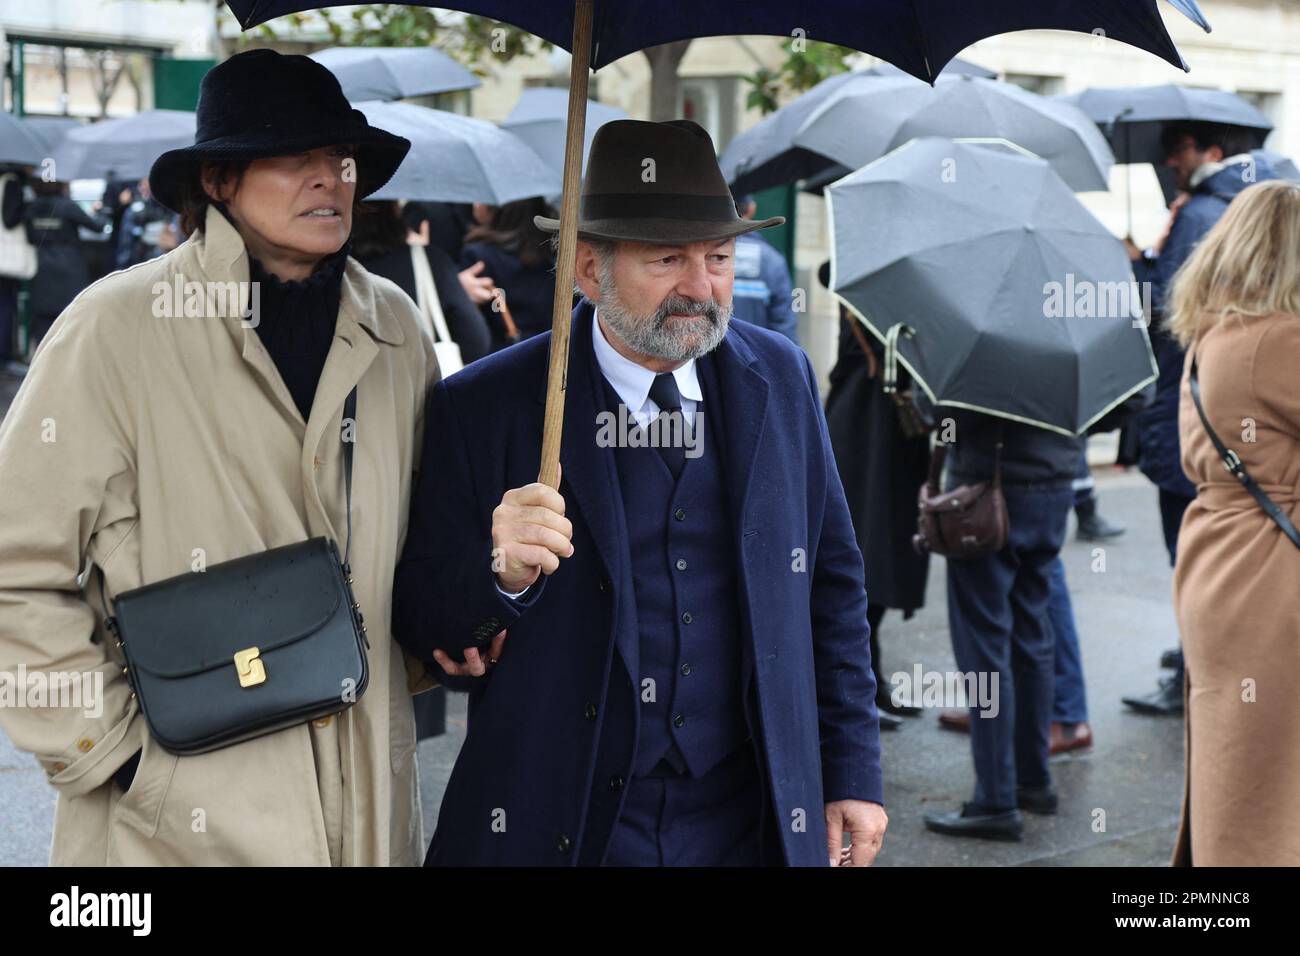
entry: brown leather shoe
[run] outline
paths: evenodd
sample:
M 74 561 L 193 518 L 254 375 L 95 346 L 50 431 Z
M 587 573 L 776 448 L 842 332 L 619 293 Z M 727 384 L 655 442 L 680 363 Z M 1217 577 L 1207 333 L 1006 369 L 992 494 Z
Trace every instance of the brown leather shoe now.
M 1050 726 L 1049 741 L 1049 753 L 1053 755 L 1093 746 L 1093 737 L 1088 723 L 1066 724 L 1053 722 Z
M 970 727 L 970 713 L 968 709 L 948 709 L 940 712 L 938 718 L 940 726 L 945 729 L 963 733 L 969 733 Z

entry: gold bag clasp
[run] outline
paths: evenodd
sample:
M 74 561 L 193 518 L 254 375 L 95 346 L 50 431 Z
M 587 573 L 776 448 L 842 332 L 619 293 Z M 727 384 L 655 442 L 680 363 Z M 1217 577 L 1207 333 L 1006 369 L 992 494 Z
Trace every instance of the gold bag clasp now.
M 236 652 L 233 656 L 239 677 L 240 686 L 245 688 L 256 686 L 265 682 L 266 678 L 266 672 L 262 661 L 259 657 L 260 650 L 255 646 Z

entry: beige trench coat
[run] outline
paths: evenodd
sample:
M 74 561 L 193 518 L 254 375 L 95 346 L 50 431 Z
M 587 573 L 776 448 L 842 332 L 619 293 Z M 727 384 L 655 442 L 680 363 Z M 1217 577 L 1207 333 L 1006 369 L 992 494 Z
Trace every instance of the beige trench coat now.
M 1174 580 L 1175 606 L 1186 660 L 1185 793 L 1173 863 L 1206 866 L 1300 865 L 1300 681 L 1300 553 L 1237 480 L 1225 470 L 1197 414 L 1187 383 L 1192 354 L 1196 355 L 1203 405 L 1219 438 L 1238 455 L 1263 490 L 1300 526 L 1300 393 L 1294 380 L 1300 357 L 1300 316 L 1275 315 L 1245 320 L 1230 318 L 1210 328 L 1189 352 L 1183 373 L 1179 423 L 1183 469 L 1198 490 L 1180 529 Z
M 205 231 L 163 257 L 106 277 L 82 292 L 52 326 L 0 430 L 0 671 L 102 673 L 102 714 L 93 707 L 0 707 L 0 724 L 18 747 L 34 753 L 58 794 L 51 862 L 57 865 L 415 865 L 422 853 L 411 692 L 434 685 L 390 637 L 391 586 L 406 531 L 408 499 L 419 452 L 424 397 L 438 370 L 412 301 L 393 284 L 347 261 L 335 334 L 308 421 L 303 420 L 260 339 L 232 308 L 226 318 L 174 315 L 184 304 L 166 301 L 178 275 L 188 282 L 248 282 L 248 258 L 240 236 L 222 215 L 210 208 Z M 108 595 L 236 557 L 320 535 L 334 537 L 342 553 L 346 523 L 340 439 L 342 406 L 355 383 L 358 396 L 354 474 L 352 562 L 355 594 L 369 627 L 369 686 L 359 702 L 340 714 L 202 755 L 176 757 L 154 743 L 123 676 L 121 652 L 103 630 L 98 581 L 86 561 L 104 570 Z M 110 775 L 139 748 L 144 749 L 135 782 L 124 796 Z

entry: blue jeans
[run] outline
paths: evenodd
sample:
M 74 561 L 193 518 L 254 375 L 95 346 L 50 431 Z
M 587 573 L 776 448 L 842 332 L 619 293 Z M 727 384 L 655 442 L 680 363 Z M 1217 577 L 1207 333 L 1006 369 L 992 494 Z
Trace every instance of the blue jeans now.
M 1055 639 L 1055 685 L 1052 718 L 1053 722 L 1075 724 L 1087 721 L 1086 692 L 1077 632 L 1063 562 L 1058 557 L 1049 570 L 1050 591 L 1047 611 Z
M 1069 482 L 1046 485 L 1004 487 L 1010 528 L 1007 542 L 1000 551 L 974 560 L 947 560 L 948 610 L 950 630 L 957 665 L 964 673 L 987 673 L 990 689 L 994 674 L 997 680 L 996 715 L 983 717 L 980 707 L 972 701 L 970 734 L 976 782 L 973 802 L 981 809 L 993 811 L 1015 808 L 1017 787 L 1041 787 L 1050 783 L 1048 764 L 1049 731 L 1054 697 L 1055 640 L 1048 614 L 1051 569 L 1058 559 L 1074 497 Z

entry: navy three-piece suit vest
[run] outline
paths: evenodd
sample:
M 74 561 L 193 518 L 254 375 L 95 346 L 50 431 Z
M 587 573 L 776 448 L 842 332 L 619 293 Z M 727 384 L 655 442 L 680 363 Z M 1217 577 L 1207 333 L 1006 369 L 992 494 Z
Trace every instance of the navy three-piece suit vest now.
M 618 447 L 614 451 L 624 504 L 638 622 L 640 669 L 633 679 L 639 693 L 641 721 L 634 775 L 645 775 L 664 757 L 676 768 L 698 778 L 731 753 L 748 737 L 740 687 L 741 635 L 737 586 L 725 476 L 718 432 L 721 416 L 701 402 L 694 432 L 701 441 L 699 457 L 688 457 L 677 481 L 655 447 Z M 606 382 L 606 399 L 616 411 L 618 397 Z M 698 361 L 697 370 L 703 380 L 705 360 Z
M 739 794 L 744 806 L 718 805 L 717 860 L 735 859 L 734 839 L 752 827 L 762 800 L 759 779 L 747 749 L 751 747 L 741 688 L 742 635 L 737 574 L 718 403 L 719 388 L 707 358 L 696 361 L 704 397 L 696 413 L 693 433 L 696 441 L 677 479 L 655 446 L 614 448 L 626 522 L 639 637 L 639 671 L 632 676 L 639 698 L 640 720 L 633 779 L 664 775 L 665 763 L 682 776 L 685 787 L 716 768 L 728 778 L 710 777 L 699 794 L 704 801 L 716 800 L 719 794 Z M 653 825 L 644 806 L 637 808 L 630 799 L 619 825 L 646 829 Z M 710 841 L 710 827 L 697 815 L 689 837 L 697 853 Z M 661 820 L 660 851 L 671 853 L 670 820 Z M 601 376 L 607 407 L 616 413 L 620 398 Z M 616 862 L 655 863 L 639 857 Z

